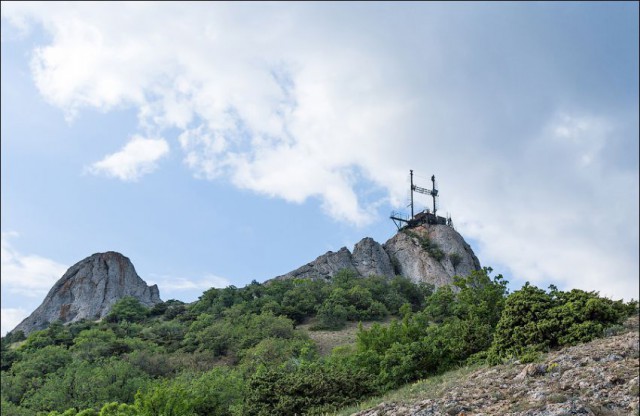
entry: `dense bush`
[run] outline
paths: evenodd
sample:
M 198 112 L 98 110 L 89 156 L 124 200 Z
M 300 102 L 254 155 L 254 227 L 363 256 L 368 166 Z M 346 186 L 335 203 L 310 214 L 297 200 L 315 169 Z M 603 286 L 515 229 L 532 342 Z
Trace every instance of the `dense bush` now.
M 494 341 L 489 354 L 490 361 L 496 364 L 509 357 L 520 357 L 533 351 L 545 351 L 551 348 L 585 342 L 600 336 L 605 328 L 621 323 L 629 314 L 636 310 L 637 302 L 624 303 L 600 297 L 597 292 L 586 292 L 577 288 L 565 293 L 552 286 L 549 293 L 528 283 L 508 297 L 494 336 Z
M 118 322 L 122 321 L 135 322 L 139 322 L 146 318 L 149 313 L 149 309 L 141 304 L 139 300 L 131 296 L 127 296 L 117 301 L 112 307 L 106 318 L 107 322 Z
M 361 398 L 369 396 L 376 392 L 374 380 L 372 376 L 364 371 L 340 366 L 328 365 L 323 362 L 315 362 L 297 366 L 285 365 L 275 368 L 265 368 L 258 371 L 249 379 L 244 414 L 258 416 L 308 414 L 322 414 L 336 409 Z
M 362 331 L 358 334 L 356 360 L 358 366 L 367 368 L 370 373 L 375 374 L 381 388 L 388 389 L 416 379 L 441 372 L 461 363 L 474 354 L 486 349 L 492 344 L 492 335 L 504 305 L 504 298 L 507 292 L 506 283 L 500 275 L 490 279 L 491 268 L 471 273 L 467 278 L 456 278 L 454 285 L 458 292 L 447 286 L 441 287 L 426 298 L 424 310 L 414 313 L 405 308 L 402 321 L 394 321 L 389 326 L 374 325 L 371 329 Z

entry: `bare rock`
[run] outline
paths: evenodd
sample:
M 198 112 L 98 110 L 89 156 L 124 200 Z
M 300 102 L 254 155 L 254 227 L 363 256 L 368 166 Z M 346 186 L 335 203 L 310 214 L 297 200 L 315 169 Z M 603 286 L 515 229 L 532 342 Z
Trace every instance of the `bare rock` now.
M 276 277 L 275 279 L 302 278 L 320 278 L 329 279 L 338 272 L 344 269 L 358 271 L 353 263 L 351 252 L 345 246 L 337 252 L 330 251 L 320 256 L 313 261 L 284 275 Z
M 440 286 L 451 284 L 455 275 L 464 276 L 468 275 L 471 271 L 481 269 L 480 263 L 471 248 L 453 228 L 446 225 L 432 225 L 426 224 L 404 232 L 399 232 L 382 246 L 388 254 L 398 265 L 400 274 L 416 282 L 425 282 Z M 424 248 L 424 241 L 428 241 L 435 248 L 430 252 Z M 434 255 L 436 251 L 440 251 L 440 256 Z
M 439 286 L 451 284 L 455 275 L 466 276 L 472 271 L 481 269 L 480 263 L 470 247 L 453 228 L 445 225 L 423 225 L 404 232 L 399 232 L 382 245 L 367 236 L 356 244 L 352 253 L 345 246 L 337 252 L 330 251 L 301 267 L 275 278 L 280 279 L 298 278 L 329 279 L 343 269 L 354 271 L 358 276 L 365 277 L 373 275 L 391 277 L 400 274 L 416 282 L 426 282 Z M 441 253 L 435 257 L 433 250 L 424 249 L 424 239 L 428 239 L 434 247 Z
M 75 264 L 52 287 L 41 305 L 12 331 L 21 330 L 26 334 L 36 330 L 45 329 L 49 323 L 59 320 L 66 324 L 84 319 L 96 320 L 105 317 L 116 302 L 123 297 L 130 296 L 137 298 L 143 305 L 149 307 L 161 301 L 157 285 L 149 286 L 137 274 L 133 265 L 128 258 L 116 252 L 97 253 Z
M 534 364 L 532 363 L 525 366 L 522 370 L 513 380 L 523 380 L 528 377 L 539 375 L 544 375 L 547 370 L 547 366 L 544 364 Z
M 355 245 L 352 256 L 353 264 L 361 276 L 368 276 L 373 275 L 393 277 L 395 273 L 389 256 L 380 244 L 368 237 L 363 239 Z

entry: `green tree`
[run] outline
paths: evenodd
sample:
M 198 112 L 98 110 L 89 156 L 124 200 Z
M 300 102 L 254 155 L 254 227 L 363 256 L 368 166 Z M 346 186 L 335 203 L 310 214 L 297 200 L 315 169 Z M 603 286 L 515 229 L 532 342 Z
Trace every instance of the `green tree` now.
M 145 319 L 149 312 L 148 308 L 141 304 L 137 298 L 130 296 L 126 296 L 116 302 L 112 307 L 106 318 L 107 322 L 119 322 L 123 321 L 134 322 L 139 322 Z

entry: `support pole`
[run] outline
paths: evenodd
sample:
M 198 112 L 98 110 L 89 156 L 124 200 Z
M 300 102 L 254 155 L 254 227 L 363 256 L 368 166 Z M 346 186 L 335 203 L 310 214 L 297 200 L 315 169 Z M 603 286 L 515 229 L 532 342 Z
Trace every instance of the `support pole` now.
M 415 218 L 414 217 L 414 212 L 413 193 L 414 188 L 413 181 L 413 170 L 410 170 L 410 177 L 411 195 L 411 219 Z
M 433 206 L 433 210 L 434 218 L 438 218 L 436 216 L 436 194 L 437 192 L 435 182 L 435 175 L 432 175 L 432 179 L 431 177 L 432 183 L 432 190 Z

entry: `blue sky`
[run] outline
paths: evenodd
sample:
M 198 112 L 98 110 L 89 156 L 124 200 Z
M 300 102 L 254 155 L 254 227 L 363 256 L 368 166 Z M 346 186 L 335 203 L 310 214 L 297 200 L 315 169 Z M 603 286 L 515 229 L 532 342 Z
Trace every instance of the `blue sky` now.
M 409 168 L 416 172 L 416 183 L 427 187 L 432 173 L 439 179 L 441 210 L 452 214 L 457 230 L 468 240 L 483 264 L 506 276 L 515 290 L 527 280 L 546 288 L 552 282 L 562 289 L 580 288 L 616 298 L 637 298 L 639 241 L 638 122 L 638 3 L 624 3 L 201 3 L 45 3 L 2 2 L 1 119 L 2 334 L 31 312 L 70 265 L 96 252 L 116 250 L 131 258 L 141 278 L 159 285 L 162 298 L 192 301 L 207 288 L 261 281 L 288 272 L 327 251 L 352 246 L 367 235 L 383 243 L 396 232 L 388 212 L 406 206 Z

